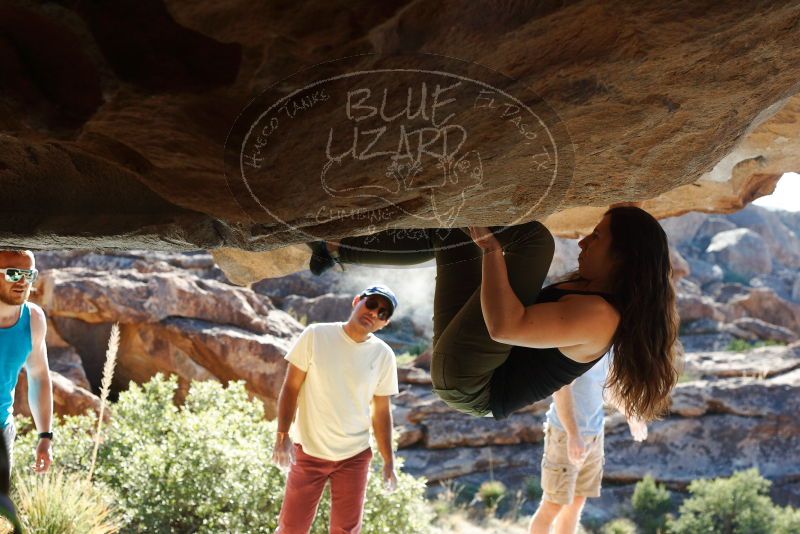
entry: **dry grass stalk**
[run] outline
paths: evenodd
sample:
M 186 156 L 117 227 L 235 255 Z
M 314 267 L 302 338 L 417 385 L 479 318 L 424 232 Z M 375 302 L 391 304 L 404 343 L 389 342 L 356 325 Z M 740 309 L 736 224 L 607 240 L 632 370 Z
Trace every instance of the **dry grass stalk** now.
M 88 478 L 89 481 L 92 478 L 95 466 L 101 438 L 101 431 L 105 407 L 109 394 L 115 368 L 120 339 L 119 324 L 115 323 L 112 327 L 108 344 L 101 382 L 100 406 L 96 431 L 94 437 L 94 445 Z

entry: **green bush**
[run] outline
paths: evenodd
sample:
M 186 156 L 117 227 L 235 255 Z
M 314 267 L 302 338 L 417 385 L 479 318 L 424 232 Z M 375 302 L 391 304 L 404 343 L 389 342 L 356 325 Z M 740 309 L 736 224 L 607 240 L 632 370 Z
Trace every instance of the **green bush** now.
M 539 501 L 543 494 L 543 490 L 541 486 L 541 481 L 539 477 L 535 476 L 531 476 L 526 478 L 524 483 L 525 491 L 525 496 L 527 500 L 532 502 Z
M 226 388 L 214 381 L 193 382 L 183 405 L 178 408 L 173 401 L 177 387 L 176 379 L 157 376 L 142 387 L 132 384 L 112 408 L 113 416 L 105 428 L 95 473 L 96 482 L 107 485 L 124 515 L 126 532 L 158 533 L 209 532 L 271 532 L 275 530 L 285 485 L 284 474 L 270 463 L 276 424 L 264 420 L 262 403 L 249 399 L 242 383 L 232 383 Z M 374 472 L 369 481 L 363 533 L 423 532 L 432 517 L 423 498 L 424 482 L 404 474 L 398 476 L 398 492 L 387 496 L 382 493 L 378 474 Z M 85 474 L 88 470 L 92 446 L 91 431 L 97 419 L 91 417 L 71 417 L 58 422 L 54 460 L 66 470 Z M 15 451 L 17 464 L 30 463 L 35 435 L 30 432 L 21 436 Z M 320 519 L 327 520 L 328 498 L 320 504 Z M 326 532 L 328 527 L 317 520 L 313 532 Z
M 657 484 L 651 475 L 647 475 L 636 485 L 631 499 L 633 519 L 642 534 L 657 534 L 665 531 L 667 519 L 666 515 L 671 509 L 670 492 L 662 485 Z
M 693 534 L 704 532 L 726 534 L 764 534 L 773 533 L 776 516 L 776 509 L 767 493 L 771 483 L 759 475 L 755 468 L 735 473 L 732 477 L 709 480 L 697 480 L 691 483 L 688 488 L 691 495 L 681 504 L 679 517 L 669 523 L 670 532 L 677 534 Z
M 601 534 L 636 534 L 636 526 L 630 519 L 624 518 L 617 518 L 605 524 L 601 530 Z
M 800 510 L 789 507 L 782 508 L 778 507 L 775 511 L 775 517 L 774 530 L 775 534 L 797 534 L 800 530 Z
M 372 465 L 372 473 L 368 481 L 367 494 L 364 510 L 362 534 L 414 534 L 428 532 L 434 517 L 432 509 L 425 499 L 426 481 L 401 472 L 402 458 L 395 458 L 398 482 L 395 492 L 387 493 L 384 489 L 381 477 L 382 459 L 379 454 L 375 454 Z M 327 534 L 329 525 L 326 520 L 316 532 Z
M 111 506 L 110 494 L 89 482 L 86 477 L 78 474 L 66 474 L 58 469 L 54 469 L 44 475 L 38 475 L 25 470 L 16 480 L 13 498 L 17 506 L 22 528 L 26 532 L 45 534 L 112 534 L 118 532 L 123 523 Z
M 482 483 L 479 488 L 477 494 L 479 499 L 490 513 L 494 513 L 501 500 L 506 496 L 507 490 L 505 485 L 499 481 L 489 480 Z

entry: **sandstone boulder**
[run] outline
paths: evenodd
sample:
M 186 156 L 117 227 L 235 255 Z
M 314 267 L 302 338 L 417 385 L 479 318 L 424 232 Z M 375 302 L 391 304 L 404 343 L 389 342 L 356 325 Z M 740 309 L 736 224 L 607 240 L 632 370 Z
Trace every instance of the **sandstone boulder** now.
M 742 210 L 727 215 L 727 219 L 739 227 L 748 228 L 759 234 L 767 245 L 773 258 L 778 262 L 792 269 L 800 269 L 800 239 L 796 233 L 786 226 L 778 214 L 760 206 L 750 205 Z
M 720 303 L 726 304 L 736 297 L 747 296 L 751 292 L 751 288 L 738 283 L 713 283 L 705 288 L 709 296 L 710 296 L 716 301 Z
M 157 322 L 169 317 L 188 317 L 217 323 L 237 326 L 259 333 L 269 332 L 268 316 L 276 309 L 268 299 L 248 289 L 238 288 L 218 281 L 199 278 L 177 272 L 143 273 L 134 270 L 98 271 L 79 268 L 68 268 L 45 271 L 40 278 L 36 300 L 51 316 L 71 317 L 90 323 L 144 323 Z
M 54 413 L 62 416 L 85 414 L 88 410 L 99 414 L 100 398 L 89 390 L 79 386 L 56 371 L 51 371 L 50 373 L 53 390 L 53 405 Z M 30 417 L 31 413 L 28 403 L 28 392 L 27 375 L 24 368 L 20 374 L 18 383 L 15 391 L 14 414 Z
M 102 252 L 83 249 L 57 250 L 37 251 L 35 254 L 37 266 L 40 270 L 61 269 L 72 267 L 103 271 L 134 270 L 141 273 L 156 272 L 167 272 L 171 270 L 176 270 L 203 278 L 222 279 L 222 273 L 216 265 L 211 254 L 202 251 L 182 252 L 169 252 L 161 251 L 128 249 Z
M 667 236 L 671 247 L 676 247 L 690 243 L 694 238 L 698 230 L 706 220 L 707 215 L 699 212 L 690 212 L 678 216 L 665 218 L 659 221 Z
M 690 276 L 702 286 L 714 282 L 721 282 L 725 276 L 723 270 L 719 265 L 710 263 L 696 258 L 689 258 L 687 260 L 690 270 Z
M 222 247 L 212 250 L 214 260 L 224 272 L 228 280 L 237 285 L 246 286 L 254 282 L 268 278 L 276 278 L 307 269 L 311 255 L 310 249 L 304 245 L 292 245 L 275 251 L 253 252 L 236 248 Z
M 48 346 L 48 359 L 50 370 L 58 373 L 83 389 L 90 390 L 91 387 L 88 379 L 80 356 L 73 347 L 52 347 Z
M 460 416 L 447 415 L 429 417 L 420 423 L 424 430 L 423 445 L 429 449 L 435 449 L 459 447 L 479 447 L 495 445 L 512 445 L 522 443 L 537 443 L 543 440 L 543 416 L 530 414 L 516 414 L 501 421 L 495 421 L 492 417 L 481 418 L 460 414 Z
M 717 216 L 708 216 L 699 227 L 692 239 L 692 245 L 702 249 L 706 249 L 715 235 L 721 232 L 737 229 L 737 225 L 723 217 Z
M 432 347 L 429 347 L 422 352 L 414 359 L 413 364 L 416 367 L 429 371 L 431 363 L 432 355 Z
M 676 281 L 682 278 L 690 275 L 691 271 L 690 266 L 677 249 L 671 247 L 669 252 L 670 256 L 670 261 L 673 271 L 673 280 Z
M 756 417 L 722 414 L 707 415 L 701 418 L 671 418 L 650 424 L 647 442 L 635 443 L 622 434 L 606 436 L 606 460 L 604 478 L 607 482 L 621 483 L 638 481 L 647 474 L 665 483 L 684 486 L 696 479 L 729 476 L 735 471 L 757 466 L 763 476 L 775 480 L 795 480 L 800 473 L 800 432 L 795 415 L 784 412 L 781 416 Z
M 118 367 L 119 373 L 115 379 L 121 381 L 133 380 L 138 383 L 145 381 L 158 372 L 177 374 L 180 380 L 181 393 L 187 391 L 189 381 L 214 379 L 224 381 L 244 380 L 247 389 L 263 401 L 267 418 L 275 418 L 278 394 L 285 374 L 286 362 L 283 358 L 290 346 L 292 339 L 291 333 L 298 335 L 301 329 L 287 320 L 287 329 L 261 334 L 234 327 L 212 323 L 196 319 L 171 318 L 158 323 L 135 325 L 123 325 Z
M 744 317 L 735 320 L 732 325 L 755 335 L 758 339 L 767 340 L 772 340 L 786 343 L 790 343 L 798 339 L 798 335 L 787 328 L 771 324 L 756 318 L 748 317 Z
M 52 349 L 55 369 L 85 369 L 84 378 L 96 389 L 99 385 L 111 322 L 121 322 L 121 341 L 113 388 L 117 390 L 126 388 L 129 381 L 144 382 L 157 373 L 174 374 L 179 377 L 180 394 L 185 394 L 191 380 L 244 380 L 249 390 L 263 400 L 269 417 L 274 416 L 277 396 L 285 370 L 284 354 L 303 326 L 272 304 L 268 298 L 245 288 L 238 288 L 215 279 L 202 278 L 165 262 L 160 269 L 136 269 L 136 264 L 117 270 L 96 270 L 83 267 L 69 267 L 44 271 L 37 297 L 50 318 L 52 343 L 65 346 Z M 192 264 L 190 268 L 206 269 L 207 265 Z M 77 260 L 84 262 L 97 260 L 83 256 Z
M 509 467 L 521 468 L 531 470 L 541 462 L 542 444 L 521 444 L 506 446 L 484 447 L 463 447 L 444 449 L 430 450 L 422 448 L 409 448 L 398 451 L 398 455 L 404 457 L 404 470 L 415 476 L 424 476 L 431 482 L 449 479 L 467 474 Z
M 724 351 L 728 350 L 731 344 L 737 337 L 726 331 L 721 331 L 717 333 L 693 334 L 679 336 L 684 351 L 688 353 L 696 352 L 717 351 Z
M 698 296 L 702 296 L 702 290 L 698 284 L 690 279 L 686 278 L 681 278 L 675 284 L 675 288 L 676 294 L 684 294 Z
M 746 352 L 698 352 L 684 354 L 684 371 L 691 376 L 725 378 L 746 376 L 771 377 L 786 373 L 800 366 L 800 344 L 796 343 L 788 346 L 770 346 L 757 348 Z
M 768 288 L 754 288 L 745 295 L 741 295 L 731 298 L 728 304 L 735 318 L 747 316 L 759 318 L 769 323 L 787 328 L 800 335 L 800 305 L 783 299 L 776 295 L 774 291 Z
M 773 417 L 786 416 L 800 410 L 800 398 L 797 394 L 800 389 L 800 377 L 794 375 L 789 377 L 782 375 L 775 378 L 749 377 L 738 377 L 726 379 L 701 380 L 679 384 L 673 391 L 671 412 L 686 417 L 698 417 L 708 413 L 737 415 L 752 417 Z
M 331 270 L 327 271 L 320 276 L 314 276 L 309 270 L 305 270 L 281 277 L 264 279 L 253 284 L 252 288 L 257 294 L 268 296 L 271 300 L 280 305 L 287 296 L 299 296 L 311 298 L 335 291 L 337 293 L 343 293 L 338 287 L 342 273 Z
M 338 294 L 328 293 L 314 297 L 307 297 L 295 295 L 287 296 L 283 301 L 282 305 L 283 309 L 302 322 L 312 323 L 346 321 L 352 310 L 353 296 Z
M 724 323 L 710 318 L 702 318 L 682 324 L 681 327 L 681 336 L 687 336 L 707 334 L 716 334 L 724 331 Z
M 728 270 L 736 275 L 750 278 L 756 275 L 770 273 L 772 268 L 772 261 L 769 249 L 763 239 L 754 231 L 744 228 L 720 232 L 714 236 L 706 249 L 707 253 L 718 263 L 726 266 Z
M 431 377 L 427 371 L 418 367 L 402 367 L 398 367 L 398 379 L 400 383 L 424 385 L 431 385 Z
M 404 449 L 412 446 L 418 443 L 422 440 L 424 433 L 419 425 L 404 424 L 399 426 L 394 426 L 394 431 L 397 437 L 397 445 L 398 449 Z
M 682 294 L 678 293 L 676 300 L 676 304 L 681 322 L 690 322 L 702 319 L 722 320 L 724 316 L 714 301 L 711 297 Z

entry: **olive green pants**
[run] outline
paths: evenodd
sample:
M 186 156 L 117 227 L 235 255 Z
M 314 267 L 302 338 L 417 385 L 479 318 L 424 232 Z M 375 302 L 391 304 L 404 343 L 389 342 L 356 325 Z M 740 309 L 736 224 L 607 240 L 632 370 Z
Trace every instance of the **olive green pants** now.
M 451 407 L 474 415 L 483 416 L 489 412 L 490 380 L 495 369 L 507 359 L 512 347 L 491 339 L 483 318 L 480 300 L 482 253 L 464 230 L 456 229 L 390 230 L 367 236 L 342 239 L 339 251 L 341 262 L 374 265 L 413 265 L 436 258 L 436 282 L 433 300 L 433 349 L 431 372 L 434 392 Z M 513 290 L 524 306 L 535 302 L 549 269 L 554 249 L 554 241 L 549 231 L 538 221 L 515 226 L 492 228 L 503 248 L 509 279 Z M 402 304 L 403 295 L 397 295 Z

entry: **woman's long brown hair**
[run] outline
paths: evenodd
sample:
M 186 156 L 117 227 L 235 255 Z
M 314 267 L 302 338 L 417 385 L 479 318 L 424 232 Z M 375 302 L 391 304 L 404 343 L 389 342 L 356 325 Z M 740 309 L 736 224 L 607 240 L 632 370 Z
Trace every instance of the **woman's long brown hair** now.
M 678 380 L 677 341 L 679 321 L 675 303 L 675 293 L 671 278 L 672 271 L 666 234 L 655 218 L 641 208 L 625 206 L 610 209 L 611 253 L 617 265 L 614 275 L 613 294 L 622 317 L 612 341 L 614 352 L 607 384 L 628 415 L 647 420 L 657 419 L 668 411 L 670 403 L 670 392 Z

